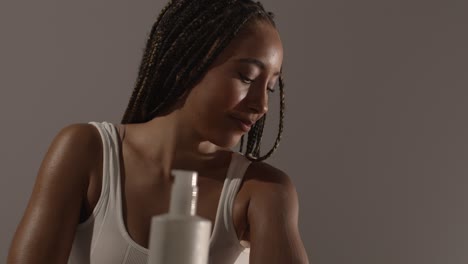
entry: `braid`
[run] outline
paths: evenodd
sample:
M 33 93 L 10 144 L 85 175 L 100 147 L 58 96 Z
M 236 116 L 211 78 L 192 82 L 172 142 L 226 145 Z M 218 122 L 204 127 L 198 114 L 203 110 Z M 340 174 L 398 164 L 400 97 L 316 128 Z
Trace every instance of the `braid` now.
M 261 121 L 266 115 L 266 113 L 263 117 L 254 124 L 248 134 L 247 147 L 247 153 L 255 155 L 254 152 L 255 152 L 254 149 L 255 149 L 257 144 L 257 140 L 256 139 L 258 138 L 260 127 L 262 122 Z
M 153 64 L 154 58 L 154 54 L 157 49 L 157 46 L 159 46 L 160 42 L 155 40 L 159 40 L 161 36 L 161 32 L 156 32 L 156 30 L 160 24 L 162 17 L 166 14 L 170 7 L 176 8 L 171 0 L 171 1 L 167 3 L 158 16 L 158 17 L 152 28 L 148 38 L 142 61 L 139 68 L 139 72 L 135 88 L 131 96 L 129 104 L 124 114 L 122 121 L 123 124 L 128 123 L 133 119 L 136 119 L 135 115 L 136 109 L 140 102 L 142 97 L 146 94 L 146 90 L 141 88 L 145 87 L 146 81 L 148 77 L 150 68 Z
M 266 114 L 258 121 L 260 122 L 259 125 L 258 131 L 256 136 L 258 139 L 253 150 L 254 156 L 259 156 L 260 152 L 260 149 L 263 132 L 264 126 L 266 119 L 267 115 Z
M 244 139 L 244 135 L 242 135 L 240 141 L 240 145 L 239 152 L 242 152 L 243 151 Z
M 171 48 L 176 46 L 180 42 L 181 44 L 186 43 L 192 43 L 191 46 L 187 47 L 179 60 L 181 62 L 173 67 L 166 75 L 166 79 L 162 87 L 168 87 L 173 86 L 161 101 L 151 113 L 149 113 L 149 118 L 152 118 L 158 114 L 158 110 L 167 104 L 171 105 L 185 90 L 180 86 L 174 86 L 174 82 L 187 83 L 184 87 L 191 87 L 193 83 L 199 80 L 202 76 L 199 72 L 205 72 L 211 62 L 226 45 L 228 41 L 217 43 L 215 39 L 219 39 L 220 32 L 231 30 L 225 27 L 233 21 L 228 16 L 221 21 L 209 21 L 212 23 L 218 22 L 219 26 L 213 30 L 207 31 L 206 29 L 197 40 L 185 39 L 186 35 L 194 37 L 193 30 L 188 26 Z M 155 96 L 150 96 L 147 98 L 155 100 L 160 99 Z M 200 50 L 194 55 L 193 49 Z M 230 34 L 225 37 L 232 38 L 233 34 Z M 213 42 L 215 43 L 214 47 L 210 47 Z M 175 53 L 177 50 L 173 49 L 171 52 Z M 191 75 L 197 77 L 189 79 Z M 207 57 L 209 59 L 202 60 Z M 194 66 L 198 63 L 198 67 Z M 211 49 L 211 53 L 208 51 Z
M 258 141 L 258 148 L 255 153 L 250 153 L 248 149 L 246 157 L 250 160 L 253 161 L 262 161 L 270 157 L 278 147 L 282 136 L 284 125 L 283 123 L 284 121 L 285 97 L 284 92 L 284 82 L 282 76 L 280 75 L 279 79 L 280 101 L 280 120 L 278 133 L 273 148 L 265 155 L 261 157 L 259 157 L 259 149 L 262 136 L 262 133 L 259 133 L 259 136 L 257 135 L 252 136 L 252 141 Z M 263 130 L 265 120 L 263 120 L 261 126 L 261 130 Z M 251 136 L 249 130 L 249 140 Z M 257 122 L 261 121 L 263 118 L 258 121 Z
M 250 0 L 170 0 L 161 11 L 152 27 L 147 40 L 134 89 L 122 119 L 122 124 L 146 122 L 168 111 L 174 104 L 202 78 L 218 55 L 225 49 L 230 42 L 248 22 L 257 19 L 266 20 L 276 27 L 273 13 L 266 11 L 261 3 Z M 260 153 L 260 147 L 266 115 L 261 118 L 252 128 L 248 135 L 246 155 L 249 159 L 259 161 L 267 158 L 277 149 L 283 128 L 283 119 L 284 97 L 282 76 L 279 80 L 280 86 L 281 106 L 280 113 L 281 117 L 279 133 L 273 149 L 263 157 L 259 157 Z M 244 135 L 241 139 L 241 153 L 244 140 Z

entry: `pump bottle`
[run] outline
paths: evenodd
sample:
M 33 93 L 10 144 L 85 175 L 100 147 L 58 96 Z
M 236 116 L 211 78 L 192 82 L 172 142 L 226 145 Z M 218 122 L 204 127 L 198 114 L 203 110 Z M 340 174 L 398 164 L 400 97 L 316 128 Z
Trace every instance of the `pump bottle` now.
M 203 218 L 196 215 L 196 210 L 198 193 L 197 182 L 198 173 L 194 171 L 176 170 L 171 170 L 175 178 L 171 189 L 170 208 L 167 214 L 158 215 L 153 217 L 151 221 L 149 247 L 148 264 L 208 264 L 209 244 L 211 229 L 211 221 Z

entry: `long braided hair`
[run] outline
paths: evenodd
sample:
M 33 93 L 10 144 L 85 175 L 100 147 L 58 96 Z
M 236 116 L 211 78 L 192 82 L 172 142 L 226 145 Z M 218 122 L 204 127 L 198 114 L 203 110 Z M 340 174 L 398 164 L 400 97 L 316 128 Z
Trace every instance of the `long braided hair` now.
M 170 0 L 160 13 L 150 32 L 139 69 L 138 77 L 128 105 L 121 122 L 121 124 L 146 122 L 160 115 L 169 109 L 189 90 L 202 78 L 213 61 L 245 25 L 256 19 L 265 20 L 275 27 L 274 14 L 266 11 L 261 3 L 250 0 Z M 278 134 L 273 147 L 266 155 L 260 157 L 260 145 L 266 118 L 266 114 L 254 124 L 248 134 L 245 156 L 252 161 L 262 161 L 271 156 L 278 146 L 283 132 L 284 108 L 284 81 L 280 74 L 279 79 L 280 101 L 280 121 Z M 240 152 L 242 152 L 244 143 L 244 135 L 240 142 Z

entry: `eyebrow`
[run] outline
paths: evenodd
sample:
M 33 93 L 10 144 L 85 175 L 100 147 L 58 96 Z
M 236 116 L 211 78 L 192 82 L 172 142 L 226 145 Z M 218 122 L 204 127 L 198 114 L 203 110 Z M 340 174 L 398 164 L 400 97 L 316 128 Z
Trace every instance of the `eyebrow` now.
M 253 64 L 257 66 L 263 70 L 267 69 L 266 68 L 265 64 L 261 61 L 257 59 L 253 58 L 242 58 L 237 60 L 238 61 L 242 63 L 244 63 Z M 274 72 L 274 76 L 276 76 L 280 75 L 280 73 L 279 71 L 275 73 Z

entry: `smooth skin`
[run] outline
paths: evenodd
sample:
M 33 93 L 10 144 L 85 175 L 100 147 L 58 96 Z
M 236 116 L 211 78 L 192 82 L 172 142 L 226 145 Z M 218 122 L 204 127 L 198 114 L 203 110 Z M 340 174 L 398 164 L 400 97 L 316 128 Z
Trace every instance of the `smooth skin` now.
M 235 118 L 246 118 L 256 121 L 267 112 L 269 91 L 277 81 L 283 58 L 283 49 L 279 35 L 275 28 L 263 21 L 255 21 L 245 28 L 240 33 L 216 59 L 204 77 L 167 113 L 145 123 L 121 125 L 119 132 L 122 140 L 120 145 L 124 223 L 131 238 L 140 245 L 147 247 L 151 216 L 168 212 L 172 179 L 171 168 L 195 170 L 199 173 L 199 194 L 197 214 L 214 222 L 220 196 L 232 152 L 230 148 L 234 147 L 245 133 Z M 100 196 L 103 158 L 102 141 L 96 128 L 89 124 L 73 124 L 62 129 L 54 139 L 41 165 L 27 208 L 14 236 L 8 256 L 8 263 L 66 263 L 69 255 L 77 225 L 89 217 Z M 254 162 L 249 167 L 234 202 L 233 221 L 238 238 L 250 242 L 250 264 L 270 264 L 281 263 L 302 264 L 309 263 L 298 229 L 298 200 L 296 190 L 289 176 L 280 170 L 263 162 Z

